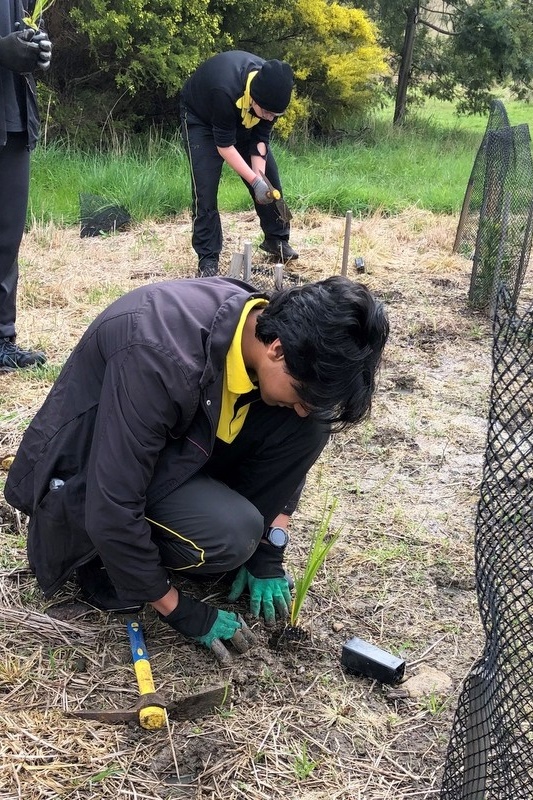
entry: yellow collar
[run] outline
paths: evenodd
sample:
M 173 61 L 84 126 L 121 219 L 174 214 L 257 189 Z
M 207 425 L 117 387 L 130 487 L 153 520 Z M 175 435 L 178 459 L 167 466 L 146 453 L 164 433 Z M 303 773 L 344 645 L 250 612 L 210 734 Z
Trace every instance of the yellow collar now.
M 241 111 L 242 125 L 248 129 L 253 127 L 260 122 L 260 118 L 254 115 L 251 111 L 252 99 L 250 91 L 251 80 L 258 74 L 259 70 L 256 70 L 249 73 L 246 84 L 245 90 L 243 96 L 238 99 L 235 104 Z
M 256 386 L 250 378 L 248 374 L 242 353 L 242 336 L 245 323 L 250 312 L 254 308 L 267 305 L 267 301 L 261 298 L 252 298 L 246 302 L 225 360 L 224 379 L 222 396 L 221 411 L 217 427 L 217 437 L 227 443 L 231 443 L 241 430 L 249 408 L 249 403 L 242 406 L 236 410 L 235 407 L 239 397 L 254 390 Z

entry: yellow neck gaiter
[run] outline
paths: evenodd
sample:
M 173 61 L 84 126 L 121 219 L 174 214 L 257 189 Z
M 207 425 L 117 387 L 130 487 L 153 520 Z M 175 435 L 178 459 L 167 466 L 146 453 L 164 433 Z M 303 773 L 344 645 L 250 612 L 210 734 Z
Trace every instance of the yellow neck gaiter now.
M 245 128 L 250 129 L 260 122 L 260 118 L 254 115 L 251 111 L 251 107 L 252 99 L 250 91 L 251 80 L 257 75 L 259 70 L 256 70 L 249 73 L 245 89 L 243 96 L 238 99 L 235 104 L 241 111 L 242 124 Z

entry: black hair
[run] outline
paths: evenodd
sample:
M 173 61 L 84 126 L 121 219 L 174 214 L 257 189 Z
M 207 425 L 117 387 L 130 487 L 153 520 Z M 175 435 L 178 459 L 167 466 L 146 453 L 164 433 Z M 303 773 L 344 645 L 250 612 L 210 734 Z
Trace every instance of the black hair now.
M 383 349 L 389 334 L 389 324 L 383 304 L 376 300 L 365 285 L 340 276 L 297 287 L 292 287 L 273 293 L 268 304 L 257 319 L 256 336 L 262 343 L 269 344 L 279 337 L 282 347 L 287 371 L 295 380 L 295 388 L 304 404 L 311 409 L 313 414 L 339 429 L 362 420 L 370 411 L 376 376 Z

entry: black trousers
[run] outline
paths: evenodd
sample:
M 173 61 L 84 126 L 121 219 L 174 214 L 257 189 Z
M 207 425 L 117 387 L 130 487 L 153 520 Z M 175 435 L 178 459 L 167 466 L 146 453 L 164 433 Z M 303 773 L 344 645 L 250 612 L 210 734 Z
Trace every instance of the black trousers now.
M 218 441 L 212 456 L 204 469 L 165 498 L 146 509 L 146 516 L 161 553 L 163 565 L 169 569 L 182 571 L 192 577 L 194 573 L 212 574 L 232 570 L 245 563 L 255 550 L 263 533 L 282 510 L 291 511 L 291 500 L 303 482 L 309 469 L 321 453 L 329 437 L 329 428 L 311 418 L 301 418 L 291 409 L 267 406 L 259 400 L 251 406 L 242 430 L 231 445 Z
M 0 338 L 15 336 L 16 301 L 18 278 L 18 253 L 25 225 L 29 190 L 29 165 L 30 155 L 27 145 L 27 133 L 8 133 L 6 146 L 0 148 Z
M 211 127 L 205 124 L 186 106 L 181 104 L 181 131 L 191 172 L 192 208 L 193 226 L 192 245 L 200 261 L 210 257 L 217 260 L 222 248 L 222 231 L 217 201 L 218 189 L 224 161 L 218 152 Z M 265 237 L 288 241 L 290 233 L 290 225 L 282 221 L 274 203 L 263 205 L 255 203 L 253 191 L 247 182 L 243 181 L 253 200 Z M 246 162 L 251 165 L 250 148 L 250 133 L 245 128 L 239 135 L 235 147 Z M 269 149 L 266 163 L 265 174 L 271 183 L 281 191 L 281 184 L 275 159 Z

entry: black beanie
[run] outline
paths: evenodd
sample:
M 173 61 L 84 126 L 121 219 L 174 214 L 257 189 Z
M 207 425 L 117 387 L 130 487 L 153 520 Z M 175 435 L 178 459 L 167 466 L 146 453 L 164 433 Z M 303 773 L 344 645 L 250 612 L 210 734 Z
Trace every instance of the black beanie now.
M 274 59 L 265 62 L 255 77 L 251 80 L 250 91 L 253 99 L 263 110 L 273 113 L 283 113 L 289 104 L 294 80 L 293 73 L 290 65 L 286 62 Z

